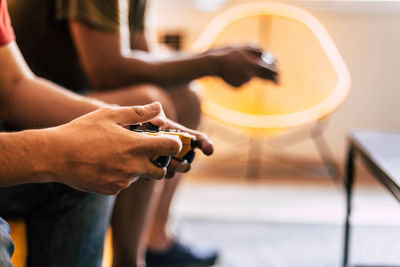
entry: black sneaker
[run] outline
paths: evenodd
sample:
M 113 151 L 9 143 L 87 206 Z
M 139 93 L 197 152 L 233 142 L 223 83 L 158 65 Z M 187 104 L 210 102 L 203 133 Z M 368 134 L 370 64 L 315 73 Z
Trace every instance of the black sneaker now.
M 206 248 L 193 248 L 183 244 L 176 240 L 175 239 L 171 246 L 167 250 L 163 251 L 153 251 L 148 249 L 146 253 L 146 261 L 147 267 L 203 267 L 210 266 L 214 265 L 218 257 L 218 251 L 214 249 Z

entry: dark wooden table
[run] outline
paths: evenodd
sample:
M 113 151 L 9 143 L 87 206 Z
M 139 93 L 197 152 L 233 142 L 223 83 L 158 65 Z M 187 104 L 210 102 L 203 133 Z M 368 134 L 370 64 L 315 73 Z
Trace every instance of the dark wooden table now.
M 383 184 L 400 203 L 400 133 L 396 133 L 369 131 L 353 131 L 349 138 L 349 148 L 347 160 L 345 184 L 347 210 L 345 222 L 344 252 L 343 263 L 344 267 L 348 267 L 349 253 L 350 232 L 351 228 L 350 224 L 352 191 L 355 177 L 355 159 L 357 155 L 364 161 L 369 170 L 373 173 L 377 180 Z

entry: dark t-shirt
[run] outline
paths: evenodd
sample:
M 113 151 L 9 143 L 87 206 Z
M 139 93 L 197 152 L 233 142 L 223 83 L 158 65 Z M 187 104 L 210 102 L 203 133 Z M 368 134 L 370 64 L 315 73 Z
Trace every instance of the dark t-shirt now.
M 7 2 L 4 0 L 0 0 L 0 46 L 6 45 L 15 39 L 14 33 L 11 24 L 9 15 L 7 9 Z
M 53 81 L 66 87 L 76 92 L 82 93 L 91 88 L 80 61 L 78 53 L 68 27 L 68 20 L 76 20 L 86 23 L 99 30 L 116 34 L 120 34 L 120 16 L 118 0 L 17 0 L 9 4 L 9 9 L 17 39 L 17 42 L 27 62 L 35 74 Z M 130 24 L 136 23 L 133 30 L 135 31 L 143 29 L 143 21 L 145 0 L 132 0 L 130 7 L 131 14 L 129 16 Z M 141 18 L 137 18 L 140 13 Z

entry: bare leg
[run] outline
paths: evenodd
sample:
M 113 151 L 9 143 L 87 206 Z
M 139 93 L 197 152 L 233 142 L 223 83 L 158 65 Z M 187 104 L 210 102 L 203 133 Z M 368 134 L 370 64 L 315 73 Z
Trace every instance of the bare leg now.
M 146 247 L 147 233 L 149 229 L 155 213 L 159 198 L 164 187 L 164 181 L 151 182 L 145 181 L 139 181 L 120 193 L 116 200 L 112 222 L 113 240 L 114 255 L 113 262 L 113 267 L 128 266 L 139 266 L 144 264 L 144 255 Z M 172 119 L 176 119 L 175 111 L 169 96 L 161 89 L 153 86 L 143 85 L 142 86 L 128 87 L 105 92 L 94 92 L 88 95 L 88 96 L 110 103 L 128 106 L 133 105 L 141 105 L 156 101 L 161 101 L 167 116 Z
M 116 202 L 112 222 L 114 256 L 113 263 L 113 267 L 128 266 L 138 266 L 143 265 L 146 246 L 146 240 L 148 240 L 148 246 L 152 248 L 161 250 L 167 248 L 172 240 L 167 227 L 170 207 L 172 200 L 180 179 L 179 174 L 178 177 L 168 180 L 156 182 L 150 182 L 142 181 L 135 183 L 129 188 L 118 195 Z M 88 96 L 110 103 L 129 106 L 134 105 L 146 104 L 155 101 L 160 101 L 165 109 L 167 117 L 176 120 L 186 126 L 192 128 L 196 128 L 199 122 L 200 116 L 200 101 L 196 93 L 185 87 L 175 89 L 167 96 L 164 90 L 151 86 L 143 85 L 143 86 L 128 87 L 106 92 L 97 92 L 89 94 Z
M 210 266 L 214 264 L 218 257 L 218 251 L 213 248 L 208 247 L 188 246 L 179 241 L 179 238 L 175 241 L 168 228 L 168 223 L 169 213 L 173 197 L 181 178 L 175 177 L 174 179 L 165 181 L 164 189 L 161 195 L 150 232 L 148 242 L 148 248 L 146 256 L 148 266 Z M 198 96 L 192 91 L 186 88 L 182 88 L 173 92 L 170 97 L 174 102 L 178 118 L 178 122 L 190 128 L 197 128 L 200 117 L 200 102 Z
M 150 181 L 140 180 L 118 195 L 115 205 L 112 221 L 113 245 L 114 250 L 113 267 L 126 266 L 140 266 L 145 264 L 144 256 L 146 249 L 146 231 L 150 222 L 154 216 L 161 192 L 164 185 L 164 181 Z
M 169 231 L 168 226 L 169 212 L 173 197 L 178 185 L 182 175 L 175 175 L 179 177 L 175 177 L 165 181 L 164 188 L 159 199 L 153 222 L 151 225 L 150 232 L 148 236 L 148 244 L 147 246 L 153 250 L 157 250 L 161 251 L 167 249 L 171 245 L 172 241 L 172 237 Z
M 181 178 L 181 175 L 177 175 L 172 179 L 166 180 L 164 189 L 162 192 L 152 226 L 151 226 L 148 243 L 148 247 L 154 250 L 163 250 L 169 247 L 172 242 L 172 237 L 168 229 L 168 222 L 170 207 L 176 190 Z M 200 120 L 200 100 L 197 94 L 186 86 L 181 88 L 175 88 L 170 94 L 177 112 L 178 122 L 188 127 L 193 129 L 197 128 Z

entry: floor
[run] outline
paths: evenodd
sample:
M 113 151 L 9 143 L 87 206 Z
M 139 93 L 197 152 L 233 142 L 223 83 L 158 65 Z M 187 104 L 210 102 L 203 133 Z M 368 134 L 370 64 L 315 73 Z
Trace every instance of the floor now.
M 279 168 L 270 166 L 259 171 L 259 177 L 246 178 L 246 166 L 240 163 L 221 166 L 208 165 L 201 159 L 184 181 L 176 197 L 173 208 L 173 229 L 187 242 L 217 247 L 221 250 L 222 256 L 217 266 L 221 267 L 306 266 L 340 266 L 342 254 L 342 244 L 344 212 L 344 195 L 341 183 L 326 179 L 320 179 L 312 175 L 300 175 L 292 170 L 279 169 L 284 177 L 277 176 Z M 400 206 L 385 189 L 378 184 L 360 164 L 354 202 L 353 223 L 354 227 L 351 246 L 351 265 L 362 264 L 378 266 L 400 266 Z

